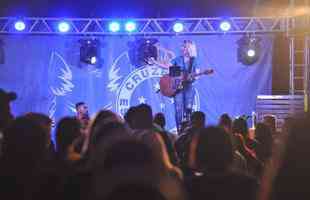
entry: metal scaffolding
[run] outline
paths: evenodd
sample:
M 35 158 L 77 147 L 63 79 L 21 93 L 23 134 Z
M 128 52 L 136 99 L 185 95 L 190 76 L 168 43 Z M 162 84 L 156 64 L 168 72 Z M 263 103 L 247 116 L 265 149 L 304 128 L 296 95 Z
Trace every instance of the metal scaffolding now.
M 126 34 L 135 35 L 173 35 L 177 34 L 173 30 L 173 26 L 175 22 L 180 22 L 184 24 L 184 30 L 178 35 L 209 34 L 223 34 L 224 32 L 218 27 L 223 20 L 230 22 L 231 26 L 231 29 L 225 33 L 262 33 L 285 32 L 289 31 L 292 26 L 292 17 L 241 17 L 219 18 L 179 18 L 175 19 L 171 18 L 156 18 L 134 19 L 130 19 L 137 23 L 137 31 L 129 33 L 123 30 L 115 33 L 109 31 L 108 24 L 115 19 L 99 18 L 40 18 L 42 17 L 34 18 L 21 18 L 4 17 L 0 18 L 0 34 L 45 34 L 50 35 L 57 34 L 61 34 L 57 28 L 58 22 L 65 21 L 70 24 L 71 28 L 66 34 L 75 35 L 122 35 Z M 14 25 L 17 20 L 23 20 L 26 25 L 26 29 L 20 32 L 15 30 Z M 127 20 L 115 20 L 119 22 L 123 25 Z
M 122 27 L 129 19 L 89 18 L 55 18 L 33 17 L 27 18 L 5 17 L 0 17 L 0 34 L 13 34 L 36 35 L 66 35 L 89 36 L 122 35 L 135 35 L 148 36 L 155 35 L 159 36 L 168 35 L 198 35 L 221 34 L 249 34 L 253 33 L 260 34 L 276 33 L 279 32 L 286 33 L 290 40 L 290 94 L 298 94 L 305 93 L 309 88 L 309 38 L 310 16 L 306 15 L 304 16 L 298 16 L 294 17 L 290 16 L 264 17 L 238 17 L 222 18 L 218 17 L 202 18 L 150 18 L 130 19 L 135 22 L 137 26 L 137 30 L 133 32 L 126 32 L 123 28 L 118 32 L 111 32 L 109 29 L 109 23 L 116 21 L 120 23 Z M 63 21 L 67 22 L 71 27 L 67 33 L 61 33 L 58 29 L 58 24 Z M 220 23 L 225 20 L 231 24 L 231 29 L 225 32 L 220 29 Z M 22 20 L 26 26 L 24 31 L 17 31 L 14 26 L 18 20 Z M 173 25 L 177 22 L 181 22 L 184 26 L 184 30 L 179 33 L 174 32 Z M 291 1 L 291 6 L 292 10 L 296 6 L 295 1 Z M 298 60 L 299 57 L 304 57 L 303 61 Z M 305 0 L 307 6 L 310 0 Z M 296 45 L 302 41 L 303 45 Z

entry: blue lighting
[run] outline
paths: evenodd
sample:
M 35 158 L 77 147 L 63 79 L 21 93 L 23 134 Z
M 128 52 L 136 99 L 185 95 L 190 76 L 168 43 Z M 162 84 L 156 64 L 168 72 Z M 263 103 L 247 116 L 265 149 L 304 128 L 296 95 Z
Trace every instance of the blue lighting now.
M 68 32 L 70 30 L 70 26 L 68 22 L 62 21 L 64 22 L 60 22 L 58 25 L 58 30 L 63 33 Z
M 14 23 L 16 24 L 14 26 L 17 31 L 21 31 L 25 30 L 26 26 L 26 24 L 22 21 L 18 21 Z
M 125 30 L 129 32 L 132 32 L 136 30 L 136 23 L 131 21 L 130 21 L 126 23 L 125 26 Z
M 181 23 L 178 22 L 174 24 L 173 28 L 174 32 L 178 33 L 183 31 L 184 29 L 184 25 Z
M 231 29 L 231 25 L 228 21 L 224 21 L 220 23 L 220 29 L 225 32 L 229 31 Z
M 116 22 L 111 22 L 109 25 L 109 30 L 112 32 L 116 32 L 120 31 L 120 23 Z

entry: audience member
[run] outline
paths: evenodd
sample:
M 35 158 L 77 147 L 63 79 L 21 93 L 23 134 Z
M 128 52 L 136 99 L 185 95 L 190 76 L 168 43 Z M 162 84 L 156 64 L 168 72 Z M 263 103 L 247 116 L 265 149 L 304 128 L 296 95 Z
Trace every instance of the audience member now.
M 259 200 L 281 200 L 296 199 L 305 200 L 310 198 L 310 194 L 308 189 L 310 173 L 309 174 L 310 163 L 307 158 L 310 152 L 309 148 L 310 142 L 310 137 L 309 133 L 310 127 L 310 116 L 308 112 L 303 116 L 299 116 L 293 119 L 290 119 L 290 123 L 291 127 L 288 128 L 288 134 L 281 135 L 281 142 L 274 151 L 272 158 L 272 162 L 269 162 L 265 169 L 265 172 L 262 179 L 261 189 L 259 195 Z
M 135 129 L 136 125 L 136 123 L 139 123 L 135 121 L 135 116 L 137 112 L 137 110 L 135 106 L 132 106 L 132 108 L 131 106 L 125 114 L 124 117 L 126 123 L 129 128 L 134 129 Z
M 200 129 L 205 127 L 205 115 L 204 113 L 200 111 L 192 112 L 190 125 L 187 129 L 177 140 L 175 144 L 176 150 L 179 157 L 181 161 L 180 165 L 183 172 L 185 176 L 191 175 L 192 171 L 188 165 L 189 151 L 189 147 L 192 140 L 192 138 Z
M 221 114 L 219 121 L 218 126 L 224 129 L 227 133 L 232 134 L 232 120 L 230 116 L 226 113 L 225 112 L 222 116 Z
M 248 128 L 246 120 L 242 118 L 238 118 L 233 121 L 233 126 L 232 130 L 233 132 L 233 137 L 236 147 L 243 157 L 246 159 L 248 172 L 250 174 L 258 177 L 260 173 L 262 168 L 262 164 L 257 158 L 255 150 L 257 143 L 256 141 L 251 140 L 248 136 Z
M 220 117 L 218 126 L 223 129 L 226 133 L 228 133 L 232 143 L 233 147 L 233 152 L 234 157 L 232 167 L 232 169 L 236 171 L 247 172 L 248 170 L 247 166 L 247 162 L 245 158 L 238 149 L 235 135 L 232 132 L 232 120 L 228 114 L 226 113 L 220 116 Z
M 11 112 L 10 102 L 15 100 L 17 97 L 16 93 L 10 92 L 9 93 L 0 88 L 0 158 L 1 156 L 2 148 L 3 132 L 12 122 L 14 118 L 12 113 Z
M 63 162 L 67 165 L 68 164 L 69 166 L 74 165 L 81 159 L 81 155 L 80 154 L 82 141 L 81 140 L 82 135 L 81 130 L 81 125 L 77 119 L 72 117 L 65 117 L 58 122 L 56 129 L 56 135 L 57 151 L 58 159 Z
M 86 132 L 87 130 L 88 125 L 90 120 L 89 114 L 88 107 L 85 102 L 79 102 L 75 104 L 76 112 L 76 117 L 80 123 L 81 125 L 82 133 Z
M 215 199 L 219 200 L 234 199 L 242 199 L 246 200 L 255 199 L 256 195 L 257 183 L 255 179 L 251 177 L 242 174 L 236 173 L 231 170 L 231 166 L 233 161 L 233 148 L 230 137 L 223 129 L 214 127 L 210 127 L 206 128 L 200 129 L 199 133 L 194 135 L 193 139 L 190 146 L 190 157 L 189 162 L 192 169 L 195 169 L 195 175 L 185 181 L 189 191 L 190 199 L 194 200 L 205 199 Z
M 157 113 L 154 118 L 153 122 L 153 127 L 154 131 L 159 133 L 164 141 L 166 147 L 169 154 L 169 157 L 174 165 L 177 165 L 179 161 L 178 160 L 176 152 L 173 145 L 175 139 L 172 133 L 168 132 L 165 128 L 165 117 L 163 113 Z
M 183 199 L 185 195 L 179 179 L 175 179 L 171 177 L 168 169 L 162 167 L 161 163 L 164 162 L 156 154 L 157 149 L 145 142 L 135 138 L 127 138 L 127 139 L 116 142 L 106 148 L 104 155 L 97 159 L 103 159 L 101 169 L 95 172 L 93 180 L 93 191 L 94 199 L 111 199 L 123 197 L 123 195 L 127 194 L 126 198 L 137 198 L 142 197 L 150 199 L 158 197 L 147 196 L 153 194 L 148 192 L 150 190 L 138 190 L 141 192 L 147 192 L 138 196 L 137 195 L 134 188 L 138 185 L 140 187 L 147 188 L 152 187 L 162 194 L 164 199 L 174 199 L 176 200 Z M 119 189 L 124 187 L 122 186 L 133 189 L 132 193 L 128 193 L 122 189 L 123 193 L 119 193 Z
M 16 100 L 17 96 L 14 92 L 7 92 L 0 88 L 0 132 L 4 131 L 4 129 L 8 127 L 11 122 L 12 122 L 14 118 L 12 113 L 11 112 L 10 102 Z
M 28 113 L 24 116 L 27 118 L 33 121 L 39 125 L 41 126 L 45 133 L 46 139 L 47 154 L 46 157 L 48 161 L 52 161 L 55 160 L 56 153 L 55 150 L 55 146 L 52 141 L 51 139 L 52 121 L 49 117 L 43 114 L 39 113 Z
M 135 137 L 139 138 L 148 145 L 152 148 L 157 150 L 154 151 L 159 160 L 164 161 L 161 163 L 163 168 L 167 168 L 174 172 L 180 176 L 182 176 L 179 170 L 175 165 L 177 161 L 176 154 L 172 144 L 169 138 L 166 134 L 155 129 L 153 125 L 153 117 L 152 110 L 150 106 L 146 104 L 141 104 L 136 106 L 134 111 L 135 111 L 132 119 L 135 125 L 133 128 L 133 132 Z
M 256 139 L 258 142 L 258 144 L 255 150 L 257 155 L 257 158 L 264 163 L 268 161 L 270 158 L 272 154 L 272 150 L 273 142 L 271 131 L 269 127 L 262 123 L 258 123 L 256 126 L 255 131 L 255 135 Z
M 155 115 L 153 120 L 154 124 L 158 125 L 162 130 L 165 130 L 166 121 L 165 117 L 163 113 L 159 113 L 155 114 Z
M 50 188 L 52 181 L 49 176 L 44 170 L 45 168 L 45 162 L 44 162 L 47 149 L 46 146 L 46 135 L 43 129 L 35 122 L 25 117 L 19 117 L 11 123 L 11 126 L 4 131 L 4 138 L 3 155 L 0 162 L 0 181 L 1 185 L 0 196 L 4 199 L 21 199 L 25 200 L 48 199 L 56 198 L 55 196 L 55 188 Z M 49 191 L 49 196 L 44 199 L 46 191 Z
M 77 118 L 71 117 L 63 117 L 58 123 L 56 129 L 57 154 L 58 158 L 57 166 L 57 174 L 62 181 L 58 184 L 62 187 L 63 196 L 62 194 L 63 199 L 71 199 L 80 200 L 87 198 L 89 194 L 91 173 L 86 167 L 86 160 L 81 153 L 83 143 L 83 139 L 81 131 L 81 125 Z

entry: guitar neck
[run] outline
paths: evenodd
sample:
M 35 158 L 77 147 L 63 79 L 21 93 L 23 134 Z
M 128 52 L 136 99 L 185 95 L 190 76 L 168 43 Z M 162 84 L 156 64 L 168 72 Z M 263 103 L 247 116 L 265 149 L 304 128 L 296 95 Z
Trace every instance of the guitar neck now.
M 190 77 L 194 78 L 198 76 L 212 74 L 213 72 L 213 70 L 211 69 L 207 69 L 209 70 L 205 70 L 202 72 L 197 72 L 199 73 L 194 72 L 189 74 Z

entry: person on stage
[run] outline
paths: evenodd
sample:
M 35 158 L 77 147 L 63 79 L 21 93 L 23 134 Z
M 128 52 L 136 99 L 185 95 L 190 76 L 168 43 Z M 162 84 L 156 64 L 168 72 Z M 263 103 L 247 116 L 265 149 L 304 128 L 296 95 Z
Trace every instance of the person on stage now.
M 81 124 L 82 134 L 87 129 L 90 119 L 88 109 L 88 107 L 85 102 L 78 102 L 78 104 L 77 102 L 75 106 L 76 108 L 76 117 L 80 123 Z
M 192 41 L 185 40 L 181 47 L 181 55 L 173 59 L 171 62 L 172 65 L 180 68 L 181 74 L 183 74 L 183 87 L 177 93 L 174 97 L 175 111 L 176 124 L 178 133 L 181 129 L 182 122 L 188 122 L 190 119 L 195 94 L 194 89 L 192 85 L 192 81 L 187 79 L 189 78 L 188 75 L 196 71 L 197 66 L 197 62 L 196 57 L 197 57 L 197 53 L 195 45 Z

